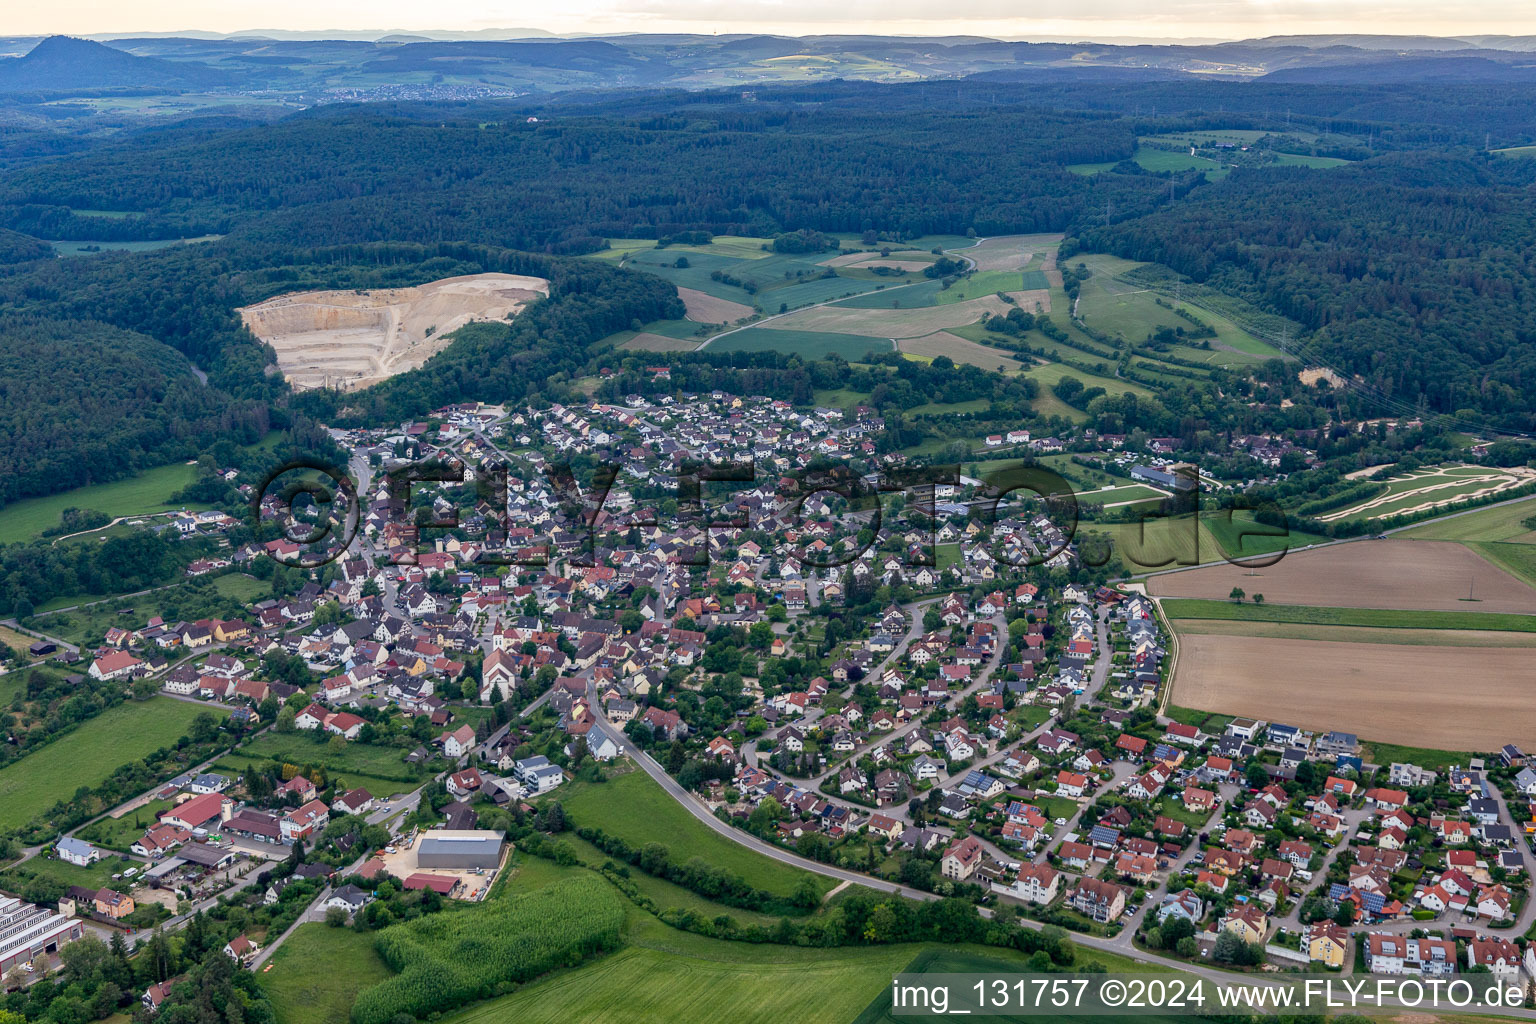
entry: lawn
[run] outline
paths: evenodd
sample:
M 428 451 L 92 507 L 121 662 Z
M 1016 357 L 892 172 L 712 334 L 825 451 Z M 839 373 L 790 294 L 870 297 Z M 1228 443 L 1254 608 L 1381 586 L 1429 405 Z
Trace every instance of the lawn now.
M 77 885 L 86 888 L 97 889 L 113 885 L 112 876 L 128 867 L 144 868 L 144 864 L 126 864 L 118 857 L 107 856 L 88 866 L 80 866 L 40 855 L 14 867 L 19 873 L 51 880 L 65 886 Z M 0 886 L 14 892 L 19 886 L 20 879 L 9 872 L 0 875 Z
M 171 800 L 158 800 L 141 806 L 118 817 L 104 817 L 80 830 L 79 837 L 105 849 L 127 851 L 130 845 L 142 836 L 146 828 L 155 823 L 158 813 L 171 808 Z
M 1536 632 L 1536 615 L 1448 611 L 1422 611 L 1236 603 L 1221 600 L 1166 598 L 1160 604 L 1169 619 L 1196 619 L 1304 623 L 1308 624 L 1422 629 L 1490 630 L 1524 632 Z
M 1444 772 L 1450 767 L 1462 764 L 1467 760 L 1466 752 L 1454 752 L 1365 741 L 1362 752 L 1365 760 L 1378 765 L 1389 765 L 1394 762 L 1412 763 L 1434 771 Z
M 568 815 L 579 825 L 597 827 L 638 847 L 653 841 L 667 846 L 675 859 L 682 862 L 695 855 L 718 868 L 738 874 L 751 885 L 788 897 L 807 872 L 765 857 L 709 829 L 675 801 L 643 772 L 635 769 L 601 784 L 573 785 L 555 793 Z M 822 876 L 813 875 L 825 890 L 834 884 Z
M 310 732 L 281 733 L 267 732 L 246 743 L 232 753 L 226 760 L 244 765 L 247 761 L 278 760 L 299 765 L 308 764 L 320 765 L 333 774 L 364 775 L 387 779 L 414 780 L 415 776 L 404 762 L 405 749 L 349 741 L 341 752 L 330 751 L 328 734 L 322 743 L 310 738 L 321 730 Z
M 258 983 L 272 1001 L 277 1024 L 334 1024 L 348 1019 L 354 998 L 363 989 L 387 979 L 393 973 L 375 951 L 376 935 L 315 923 L 301 925 L 271 957 L 272 969 L 256 974 Z
M 724 335 L 708 343 L 700 351 L 719 352 L 756 351 L 776 351 L 787 355 L 797 354 L 808 360 L 824 359 L 832 355 L 839 355 L 848 360 L 858 360 L 870 352 L 889 352 L 895 349 L 890 340 L 846 334 L 797 330 L 780 330 L 764 327 L 751 327 Z
M 0 829 L 18 828 L 57 802 L 72 795 L 80 787 L 97 785 L 125 763 L 136 760 L 183 737 L 195 717 L 204 712 L 224 716 L 228 711 L 160 696 L 143 702 L 129 702 L 115 706 L 45 746 L 0 770 Z
M 869 402 L 869 393 L 846 389 L 815 389 L 812 398 L 814 405 L 842 409 L 846 409 Z
M 1276 153 L 1277 164 L 1284 166 L 1303 166 L 1316 169 L 1324 169 L 1338 167 L 1351 162 L 1341 158 L 1284 153 Z
M 19 500 L 0 509 L 0 543 L 21 542 L 39 537 L 45 529 L 58 526 L 62 512 L 67 508 L 92 509 L 114 517 L 159 512 L 180 508 L 201 509 L 210 506 L 195 503 L 171 505 L 167 502 L 170 496 L 196 479 L 196 466 L 179 463 L 147 470 L 131 477 L 108 483 L 92 485 L 48 496 Z

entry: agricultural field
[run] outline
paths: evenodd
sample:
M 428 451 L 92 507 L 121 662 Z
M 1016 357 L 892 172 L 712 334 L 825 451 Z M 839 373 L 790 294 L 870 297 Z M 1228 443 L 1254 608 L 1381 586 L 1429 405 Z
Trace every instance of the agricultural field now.
M 1405 744 L 1448 750 L 1478 751 L 1497 747 L 1505 738 L 1536 735 L 1536 705 L 1526 699 L 1530 649 L 1481 647 L 1473 663 L 1462 646 L 1402 645 L 1181 633 L 1179 663 L 1171 699 L 1182 706 L 1288 722 L 1313 730 L 1337 729 Z
M 824 359 L 834 354 L 850 361 L 856 361 L 871 352 L 888 352 L 894 350 L 890 339 L 850 334 L 785 328 L 751 327 L 721 336 L 701 347 L 713 352 L 756 351 L 774 351 L 789 355 L 797 354 L 807 359 Z
M 375 950 L 376 934 L 311 923 L 300 926 L 271 957 L 272 969 L 256 974 L 257 982 L 271 1000 L 278 1024 L 332 1024 L 347 1020 L 356 995 L 364 989 L 387 979 L 393 974 Z
M 1502 469 L 1465 465 L 1449 465 L 1435 468 L 1426 468 L 1380 480 L 1383 489 L 1376 497 L 1318 516 L 1319 521 L 1353 521 L 1382 518 L 1437 509 L 1469 499 L 1496 494 L 1536 481 L 1536 472 L 1524 467 Z
M 1180 634 L 1207 634 L 1325 641 L 1477 648 L 1481 647 L 1536 648 L 1536 618 L 1532 618 L 1530 632 L 1451 628 L 1411 628 L 1403 627 L 1310 624 L 1302 622 L 1237 619 L 1206 619 L 1178 618 L 1176 628 Z M 1288 606 L 1274 606 L 1285 611 Z
M 608 1024 L 650 1024 L 657 1021 L 731 1020 L 751 1024 L 846 1024 L 890 984 L 889 979 L 923 947 L 910 945 L 823 949 L 719 941 L 670 929 L 651 918 L 635 921 L 633 914 L 624 949 L 586 966 L 538 981 L 508 996 L 488 1001 L 446 1020 L 452 1024 L 562 1024 L 572 1021 L 602 1021 Z
M 1026 294 L 1047 291 L 1050 286 L 1045 274 L 1036 268 L 1021 271 L 995 270 L 979 271 L 966 276 L 947 289 L 940 289 L 934 297 L 937 304 L 947 304 L 982 297 L 1000 292 L 1008 294 L 1026 293 L 1021 300 L 1029 308 L 1028 302 L 1040 301 L 1038 297 Z
M 184 736 L 196 715 L 207 712 L 222 717 L 228 711 L 159 696 L 143 702 L 129 702 L 114 706 L 55 741 L 0 769 L 0 830 L 19 827 L 60 800 L 68 797 L 82 786 L 96 786 L 126 762 L 138 759 Z
M 1054 234 L 1037 235 L 1018 235 L 989 237 L 972 245 L 959 247 L 951 251 L 974 261 L 977 271 L 1037 269 L 1043 271 L 1054 269 L 1055 255 L 1063 236 Z
M 1234 587 L 1263 595 L 1271 604 L 1527 614 L 1536 606 L 1536 590 L 1458 543 L 1429 541 L 1367 540 L 1306 550 L 1293 550 L 1272 567 L 1250 570 L 1224 563 L 1150 578 L 1147 591 L 1154 596 L 1226 599 Z
M 1249 591 L 1247 603 L 1236 603 L 1229 599 L 1160 599 L 1160 606 L 1171 620 L 1217 620 L 1250 623 L 1280 623 L 1410 630 L 1462 630 L 1508 632 L 1536 632 L 1536 615 L 1458 611 L 1427 611 L 1341 607 L 1303 606 L 1251 602 L 1255 592 Z
M 1065 364 L 1050 363 L 1029 367 L 1025 373 L 1039 382 L 1043 391 L 1048 391 L 1066 377 L 1074 377 L 1081 381 L 1086 388 L 1101 387 L 1110 394 L 1132 393 L 1142 397 L 1150 397 L 1153 393 L 1145 386 L 1126 380 L 1096 375 Z
M 941 355 L 948 357 L 957 364 L 962 363 L 1006 373 L 1016 373 L 1023 369 L 1023 365 L 1015 355 L 996 348 L 989 347 L 944 331 L 940 331 L 925 337 L 901 340 L 898 344 L 899 350 L 905 353 L 921 356 L 929 360 Z
M 1536 497 L 1529 497 L 1505 504 L 1487 507 L 1414 526 L 1398 533 L 1393 537 L 1421 540 L 1475 541 L 1490 542 L 1536 542 L 1536 532 L 1524 525 L 1523 520 L 1536 517 Z
M 619 343 L 616 348 L 626 351 L 645 351 L 658 352 L 691 351 L 699 346 L 699 340 L 693 339 L 674 338 L 648 332 L 639 332 Z
M 697 856 L 713 866 L 740 875 L 751 885 L 787 897 L 805 877 L 815 878 L 824 889 L 832 887 L 830 880 L 760 855 L 714 832 L 696 819 L 644 773 L 636 770 L 615 776 L 606 783 L 566 787 L 559 796 L 566 813 L 579 825 L 595 825 L 637 847 L 649 842 L 660 842 L 676 852 L 679 857 Z
M 753 307 L 740 303 L 710 295 L 696 289 L 678 288 L 679 296 L 684 302 L 689 320 L 706 323 L 726 323 L 750 316 L 755 312 Z
M 108 483 L 92 485 L 44 497 L 30 498 L 14 502 L 0 509 L 0 543 L 21 542 L 37 538 L 47 529 L 57 526 L 65 508 L 91 509 L 114 517 L 151 514 L 183 508 L 201 510 L 210 506 L 195 503 L 171 505 L 170 496 L 195 481 L 197 476 L 196 465 L 179 463 L 146 470 L 131 477 Z

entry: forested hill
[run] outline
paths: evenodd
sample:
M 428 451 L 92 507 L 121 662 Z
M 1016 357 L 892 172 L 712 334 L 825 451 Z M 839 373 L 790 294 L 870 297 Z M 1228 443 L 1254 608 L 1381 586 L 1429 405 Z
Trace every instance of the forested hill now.
M 1357 166 L 1320 172 L 1280 168 L 1236 171 L 1222 186 L 1195 190 L 1187 198 L 1155 214 L 1082 231 L 1082 245 L 1167 265 L 1195 279 L 1264 304 L 1315 330 L 1305 349 L 1326 363 L 1363 378 L 1370 392 L 1400 404 L 1403 411 L 1477 409 L 1508 429 L 1536 432 L 1536 198 L 1536 162 L 1476 154 L 1393 154 Z
M 45 259 L 0 268 L 0 430 L 9 440 L 0 462 L 0 503 L 127 476 L 140 468 L 195 456 L 221 438 L 252 444 L 273 427 L 311 429 L 309 414 L 332 419 L 365 411 L 378 422 L 415 416 L 447 402 L 470 399 L 502 402 L 559 384 L 586 363 L 588 345 L 634 323 L 684 315 L 676 290 L 657 279 L 601 264 L 473 245 L 372 245 L 306 249 L 231 242 L 68 260 Z M 341 403 L 327 392 L 293 396 L 280 376 L 268 372 L 273 354 L 244 328 L 235 309 L 288 290 L 393 287 L 482 272 L 530 274 L 551 280 L 551 297 L 532 306 L 513 325 L 480 325 L 432 360 L 426 369 L 405 374 Z M 192 374 L 193 363 L 209 372 L 206 386 Z
M 45 223 L 61 237 L 177 237 L 224 231 L 280 244 L 319 245 L 348 242 L 461 240 L 556 252 L 591 251 L 606 236 L 649 236 L 698 227 L 721 233 L 766 234 L 803 227 L 827 231 L 861 231 L 868 227 L 924 233 L 1060 231 L 1086 208 L 1149 209 L 1162 189 L 1158 182 L 1096 180 L 1067 172 L 1065 164 L 1128 158 L 1136 144 L 1133 124 L 1108 115 L 1031 109 L 954 112 L 943 109 L 912 110 L 895 119 L 885 109 L 818 109 L 734 103 L 712 107 L 689 103 L 685 111 L 648 117 L 582 117 L 532 123 L 505 107 L 490 121 L 486 110 L 416 109 L 410 117 L 368 108 L 326 110 L 182 145 L 116 145 L 109 151 L 19 170 L 0 181 L 0 226 L 30 231 Z M 144 216 L 107 223 L 70 210 L 136 210 Z
M 224 436 L 245 444 L 259 439 L 268 425 L 261 415 L 242 417 L 225 396 L 201 385 L 183 356 L 149 337 L 98 323 L 0 314 L 0 433 L 7 441 L 0 449 L 0 506 L 21 497 L 54 492 L 119 477 L 140 469 L 180 458 Z

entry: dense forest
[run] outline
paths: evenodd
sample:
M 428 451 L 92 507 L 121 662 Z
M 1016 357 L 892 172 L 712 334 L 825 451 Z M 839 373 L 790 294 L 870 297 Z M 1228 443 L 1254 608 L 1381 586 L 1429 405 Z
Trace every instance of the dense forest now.
M 158 461 L 196 456 L 215 435 L 246 441 L 272 428 L 312 432 L 314 422 L 391 421 L 461 399 L 503 401 L 550 393 L 597 367 L 592 343 L 622 328 L 682 314 L 672 290 L 656 279 L 569 256 L 602 248 L 607 238 L 707 232 L 1068 233 L 1067 253 L 1083 248 L 1157 262 L 1300 323 L 1292 351 L 1360 377 L 1350 401 L 1353 414 L 1448 413 L 1509 430 L 1536 431 L 1532 190 L 1536 162 L 1475 152 L 1473 135 L 1519 141 L 1536 132 L 1532 87 L 1457 84 L 1324 86 L 1284 83 L 1012 81 L 1002 72 L 960 81 L 891 85 L 840 82 L 695 93 L 662 90 L 584 93 L 512 101 L 319 107 L 272 123 L 202 115 L 88 143 L 0 132 L 0 363 L 7 367 L 4 425 L 12 437 L 0 502 L 119 476 Z M 236 308 L 290 290 L 402 285 L 491 270 L 549 277 L 553 292 L 510 325 L 474 325 L 426 366 L 355 396 L 289 392 L 267 348 L 242 327 Z M 1150 173 L 1127 161 L 1141 136 L 1214 127 L 1330 133 L 1329 151 L 1355 162 L 1342 168 L 1251 167 L 1212 181 L 1199 171 Z M 1238 426 L 1234 379 L 1219 387 L 1170 389 L 1140 406 L 1091 397 L 1081 403 L 1101 429 L 1149 429 L 1188 435 Z M 686 381 L 738 376 L 765 394 L 804 389 L 792 362 L 726 366 L 703 356 L 669 357 Z M 153 239 L 223 233 L 219 242 L 59 261 L 39 238 Z M 898 417 L 926 386 L 896 371 L 881 407 Z M 1067 164 L 1116 162 L 1102 174 L 1073 174 Z M 1021 406 L 1018 395 L 995 393 L 997 416 Z
M 1222 186 L 1200 189 L 1181 202 L 1149 216 L 1083 231 L 1082 246 L 1170 266 L 1194 279 L 1274 309 L 1316 332 L 1298 343 L 1298 353 L 1359 377 L 1384 412 L 1473 411 L 1510 430 L 1536 431 L 1536 207 L 1532 198 L 1536 162 L 1475 154 L 1403 153 L 1320 174 L 1295 168 L 1239 170 Z

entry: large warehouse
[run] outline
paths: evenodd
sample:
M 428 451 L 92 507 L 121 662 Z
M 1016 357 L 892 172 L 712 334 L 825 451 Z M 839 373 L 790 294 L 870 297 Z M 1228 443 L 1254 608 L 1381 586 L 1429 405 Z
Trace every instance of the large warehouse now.
M 493 869 L 499 866 L 504 839 L 499 832 L 487 830 L 432 830 L 423 834 L 418 844 L 416 862 L 418 867 L 424 869 L 434 868 L 456 870 Z

